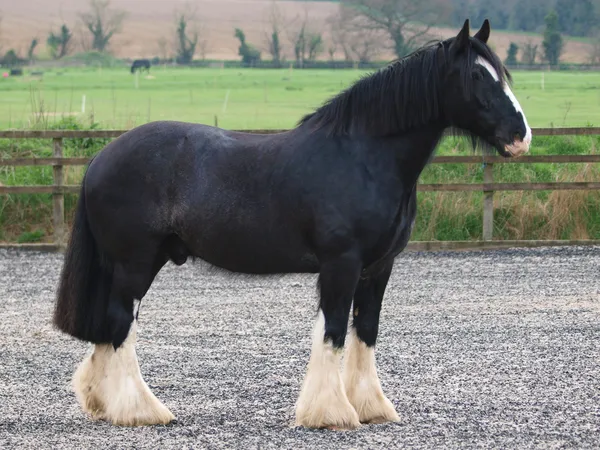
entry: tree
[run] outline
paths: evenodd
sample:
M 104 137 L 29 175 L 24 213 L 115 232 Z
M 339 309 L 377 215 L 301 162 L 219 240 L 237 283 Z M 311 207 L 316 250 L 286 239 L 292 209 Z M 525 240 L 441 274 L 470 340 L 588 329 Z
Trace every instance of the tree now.
M 162 61 L 166 61 L 169 57 L 169 43 L 167 39 L 163 36 L 158 39 L 157 44 L 159 57 Z
M 92 35 L 92 42 L 91 49 L 103 52 L 107 49 L 111 38 L 117 33 L 121 31 L 122 24 L 126 16 L 126 12 L 121 10 L 110 9 L 110 0 L 90 0 L 90 11 L 79 14 L 84 25 Z
M 266 33 L 266 38 L 268 50 L 271 55 L 274 65 L 279 66 L 281 65 L 283 49 L 282 51 L 281 32 L 282 25 L 285 20 L 275 1 L 272 1 L 269 13 L 268 21 L 270 25 L 270 31 Z
M 242 57 L 242 61 L 243 63 L 251 66 L 260 60 L 260 51 L 251 45 L 246 42 L 245 33 L 240 29 L 235 27 L 235 36 L 240 42 L 240 46 L 238 50 L 238 54 Z
M 552 9 L 545 18 L 546 27 L 544 33 L 543 44 L 545 59 L 552 65 L 557 65 L 559 61 L 563 48 L 564 43 L 559 28 L 559 21 L 558 14 Z
M 508 28 L 510 17 L 510 13 L 513 8 L 514 0 L 505 0 L 501 2 L 497 0 L 479 0 L 475 2 L 470 3 L 470 14 L 473 24 L 480 24 L 486 19 L 490 20 L 490 21 L 496 29 L 504 29 Z
M 50 51 L 51 56 L 55 59 L 60 59 L 65 56 L 68 55 L 71 49 L 71 44 L 73 35 L 66 25 L 67 24 L 63 24 L 60 30 L 60 33 L 55 34 L 55 33 L 51 31 L 47 39 L 47 45 Z
M 592 42 L 589 53 L 589 58 L 590 64 L 600 64 L 600 33 L 597 33 Z
M 318 31 L 314 31 L 309 24 L 309 9 L 305 8 L 303 16 L 297 16 L 288 27 L 288 37 L 293 45 L 295 59 L 298 66 L 302 67 L 306 61 L 314 61 L 318 55 L 324 50 L 324 43 L 322 33 Z
M 341 48 L 344 53 L 346 61 L 358 61 L 362 63 L 369 62 L 379 54 L 383 48 L 382 42 L 385 40 L 385 32 L 365 26 L 365 19 L 357 16 L 347 8 L 341 7 L 337 14 L 331 16 L 328 20 L 332 39 L 336 46 Z
M 300 68 L 302 67 L 304 62 L 306 58 L 306 24 L 304 23 L 301 27 L 296 34 L 294 45 L 294 54 L 296 62 Z
M 513 65 L 513 66 L 517 64 L 517 55 L 519 48 L 517 44 L 513 42 L 511 42 L 508 49 L 507 53 L 507 57 L 505 61 L 506 66 L 507 65 Z
M 7 66 L 9 67 L 13 67 L 18 65 L 24 62 L 18 55 L 16 51 L 14 49 L 10 49 L 4 56 L 2 60 L 2 64 Z
M 322 36 L 320 33 L 313 33 L 315 34 L 310 34 L 310 38 L 308 44 L 308 61 L 315 61 L 318 55 L 322 52 L 324 48 Z
M 296 16 L 287 27 L 288 38 L 292 44 L 296 63 L 298 67 L 302 67 L 305 60 L 306 60 L 307 44 L 309 39 L 307 27 L 308 25 L 308 8 L 305 8 L 304 12 L 304 16 Z
M 587 36 L 591 34 L 596 24 L 596 14 L 594 6 L 591 0 L 557 0 L 555 6 L 558 17 L 558 21 L 559 31 L 566 34 L 574 36 Z
M 177 63 L 182 64 L 188 64 L 192 62 L 198 44 L 199 36 L 199 31 L 196 22 L 196 10 L 187 3 L 183 10 L 176 12 L 176 39 L 175 43 L 176 59 Z
M 340 48 L 344 53 L 344 59 L 347 61 L 358 61 L 365 63 L 373 60 L 381 51 L 385 47 L 381 44 L 385 39 L 385 33 L 368 27 L 364 27 L 365 18 L 357 17 L 354 13 L 346 8 L 339 8 L 338 13 L 332 15 L 328 18 L 328 22 L 332 40 L 336 48 Z
M 328 22 L 330 27 L 331 38 L 333 43 L 332 48 L 334 47 L 333 54 L 338 47 L 343 51 L 346 62 L 347 61 L 352 61 L 352 57 L 350 49 L 349 41 L 351 37 L 350 33 L 341 13 L 333 15 L 328 18 Z M 332 53 L 331 58 L 333 61 L 333 55 Z
M 364 19 L 364 28 L 384 31 L 392 44 L 392 48 L 398 58 L 404 57 L 418 47 L 427 35 L 434 24 L 441 22 L 447 12 L 446 7 L 447 2 L 436 0 L 341 0 L 341 6 L 357 17 Z
M 532 65 L 535 63 L 538 52 L 538 45 L 533 43 L 530 39 L 523 44 L 523 49 L 522 53 L 521 60 L 524 64 Z
M 185 16 L 181 15 L 178 19 L 176 34 L 177 34 L 177 57 L 176 59 L 179 64 L 188 64 L 192 62 L 198 41 L 198 33 L 193 31 L 190 37 L 186 29 L 188 24 Z
M 372 40 L 373 30 L 362 27 L 360 21 L 364 22 L 364 18 L 357 18 L 352 14 L 348 14 L 346 8 L 340 8 L 338 14 L 332 15 L 328 20 L 332 39 L 336 47 L 341 47 L 346 61 L 357 61 L 366 62 L 370 61 L 375 54 L 374 49 L 380 47 L 381 37 L 377 36 Z
M 551 2 L 554 3 L 554 0 L 520 0 L 512 9 L 510 24 L 512 29 L 533 32 L 539 32 L 543 28 L 545 16 L 551 7 Z M 492 19 L 492 24 L 496 25 Z
M 198 43 L 198 45 L 197 49 L 201 59 L 203 62 L 206 58 L 207 53 L 209 48 L 208 43 L 208 39 L 203 39 L 201 38 Z
M 466 17 L 472 17 L 472 3 L 468 0 L 451 0 L 451 11 L 449 17 L 449 24 L 454 27 L 458 27 L 462 26 Z
M 37 38 L 33 38 L 31 42 L 29 47 L 27 55 L 28 55 L 28 60 L 31 64 L 32 63 L 34 59 L 34 54 L 36 46 L 37 48 L 38 43 L 38 39 Z
M 329 56 L 329 60 L 330 62 L 334 62 L 335 58 L 335 54 L 337 49 L 336 43 L 335 42 L 331 42 L 329 46 L 327 47 L 327 51 Z

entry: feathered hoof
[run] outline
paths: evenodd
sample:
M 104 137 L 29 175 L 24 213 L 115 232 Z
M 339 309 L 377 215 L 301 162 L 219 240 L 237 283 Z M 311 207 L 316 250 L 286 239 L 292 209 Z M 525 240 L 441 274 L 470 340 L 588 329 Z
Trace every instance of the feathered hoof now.
M 134 323 L 123 346 L 115 350 L 111 344 L 95 345 L 92 353 L 79 366 L 73 377 L 72 383 L 74 391 L 83 410 L 96 420 L 105 420 L 119 426 L 133 426 L 167 424 L 171 423 L 176 417 L 161 403 L 151 391 L 141 375 L 135 351 L 136 328 Z
M 361 403 L 354 399 L 350 400 L 358 412 L 360 422 L 364 424 L 380 424 L 388 422 L 399 422 L 400 418 L 392 404 L 384 395 L 376 395 L 368 399 L 362 399 Z
M 73 387 L 78 400 L 83 410 L 90 415 L 93 420 L 104 420 L 118 426 L 135 426 L 168 424 L 175 420 L 175 416 L 153 394 L 139 374 L 106 373 L 99 367 L 98 348 L 93 355 L 87 357 L 77 370 L 73 378 Z M 112 346 L 108 345 L 104 352 L 114 352 Z
M 337 399 L 337 401 L 328 401 L 320 400 L 305 403 L 301 401 L 298 404 L 296 411 L 296 426 L 302 426 L 307 428 L 322 429 L 327 429 L 339 431 L 344 430 L 353 430 L 361 426 L 360 421 L 357 413 L 349 402 L 345 399 Z

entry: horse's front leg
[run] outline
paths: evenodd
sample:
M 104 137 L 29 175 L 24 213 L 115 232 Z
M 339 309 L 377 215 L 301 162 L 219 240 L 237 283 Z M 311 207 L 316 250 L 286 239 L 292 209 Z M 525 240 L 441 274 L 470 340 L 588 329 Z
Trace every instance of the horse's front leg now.
M 351 403 L 357 412 L 361 423 L 372 423 L 395 422 L 400 420 L 398 415 L 392 404 L 383 393 L 376 370 L 374 349 L 378 332 L 378 326 L 381 307 L 384 294 L 393 266 L 393 261 L 378 274 L 367 279 L 361 279 L 358 283 L 354 297 L 353 314 L 353 323 L 346 349 L 343 379 L 347 395 Z
M 322 264 L 319 280 L 320 288 L 320 306 L 313 334 L 312 350 L 305 377 L 296 406 L 296 424 L 312 428 L 353 429 L 360 426 L 359 417 L 347 397 L 341 376 L 341 358 L 347 330 L 349 314 L 353 295 L 359 276 L 361 265 L 360 259 L 353 253 L 349 253 Z

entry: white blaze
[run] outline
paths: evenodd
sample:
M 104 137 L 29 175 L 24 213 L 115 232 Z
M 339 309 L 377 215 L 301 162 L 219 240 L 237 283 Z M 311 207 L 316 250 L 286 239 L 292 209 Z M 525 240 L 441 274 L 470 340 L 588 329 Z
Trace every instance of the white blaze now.
M 520 104 L 511 90 L 508 83 L 504 83 L 504 91 L 505 93 L 511 101 L 517 112 L 520 112 L 522 115 L 526 130 L 526 134 L 523 141 L 528 147 L 531 142 L 532 138 L 532 133 L 531 129 L 528 124 L 525 114 Z M 491 64 L 481 56 L 478 56 L 475 62 L 480 65 L 486 68 L 491 75 L 496 81 L 500 81 L 500 78 L 498 74 Z

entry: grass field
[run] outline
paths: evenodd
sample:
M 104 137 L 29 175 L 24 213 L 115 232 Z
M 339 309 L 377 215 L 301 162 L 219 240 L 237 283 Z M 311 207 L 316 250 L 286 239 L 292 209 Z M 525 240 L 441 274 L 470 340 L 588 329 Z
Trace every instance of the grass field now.
M 125 67 L 116 69 L 88 69 L 47 71 L 42 77 L 9 78 L 0 80 L 0 96 L 2 103 L 0 110 L 0 128 L 23 128 L 42 127 L 60 120 L 62 116 L 73 114 L 84 122 L 92 119 L 104 128 L 129 128 L 151 120 L 170 119 L 213 124 L 215 115 L 221 127 L 238 129 L 285 128 L 292 127 L 301 117 L 366 73 L 358 70 L 277 70 L 172 68 L 154 67 L 150 78 L 139 76 L 137 90 L 135 86 L 135 78 Z M 514 90 L 533 127 L 600 125 L 600 74 L 587 72 L 515 72 L 514 77 Z M 81 114 L 83 96 L 85 96 L 85 113 Z
M 134 85 L 135 78 L 125 68 L 113 69 L 64 70 L 45 73 L 42 80 L 29 77 L 0 80 L 0 128 L 86 128 L 92 125 L 97 128 L 129 128 L 151 120 L 170 119 L 213 124 L 217 114 L 220 127 L 232 129 L 290 128 L 307 113 L 365 73 L 361 71 L 288 70 L 191 69 L 155 68 L 150 79 L 140 75 L 138 89 Z M 600 192 L 557 191 L 530 193 L 502 193 L 495 196 L 495 237 L 506 239 L 600 239 Z M 544 73 L 544 90 L 540 72 L 518 72 L 514 75 L 514 88 L 532 127 L 600 125 L 600 75 L 596 73 Z M 482 193 L 420 193 L 417 220 L 413 240 L 451 240 L 480 239 L 482 227 Z M 46 241 L 52 238 L 50 195 L 16 195 L 0 197 L 0 241 Z M 600 169 L 593 164 L 519 164 L 499 166 L 494 172 L 497 182 L 600 181 Z M 531 154 L 590 154 L 600 149 L 600 137 L 534 137 Z M 424 171 L 421 183 L 482 182 L 482 166 L 474 165 L 431 165 Z M 52 169 L 48 167 L 0 167 L 0 184 L 52 184 Z M 50 156 L 51 149 L 49 140 L 0 140 L 0 157 Z M 66 156 L 94 155 L 107 141 L 79 139 L 64 142 Z M 470 150 L 464 140 L 446 139 L 440 147 L 439 154 L 467 154 Z M 65 170 L 65 182 L 72 185 L 79 182 L 84 169 L 72 167 Z M 75 196 L 66 196 L 67 214 L 71 217 Z M 85 113 L 81 114 L 82 95 L 86 96 Z

